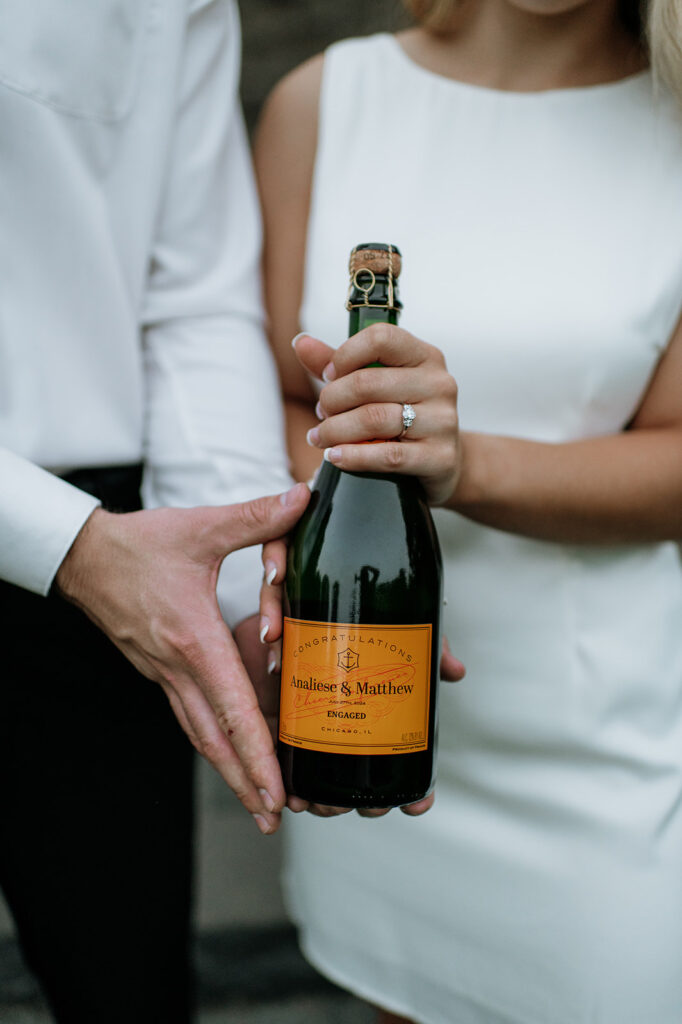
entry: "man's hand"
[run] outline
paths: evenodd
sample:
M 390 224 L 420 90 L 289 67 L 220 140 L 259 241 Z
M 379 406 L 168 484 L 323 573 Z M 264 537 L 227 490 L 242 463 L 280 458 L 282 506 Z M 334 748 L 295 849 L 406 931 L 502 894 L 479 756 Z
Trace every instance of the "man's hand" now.
M 251 813 L 264 834 L 276 831 L 286 798 L 271 735 L 230 632 L 219 613 L 215 587 L 221 562 L 231 551 L 285 535 L 304 512 L 310 493 L 301 483 L 284 495 L 264 498 L 234 506 L 185 509 L 160 509 L 124 514 L 95 510 L 77 537 L 56 575 L 56 586 L 63 596 L 81 608 L 144 675 L 163 686 L 179 722 L 198 751 L 213 765 Z

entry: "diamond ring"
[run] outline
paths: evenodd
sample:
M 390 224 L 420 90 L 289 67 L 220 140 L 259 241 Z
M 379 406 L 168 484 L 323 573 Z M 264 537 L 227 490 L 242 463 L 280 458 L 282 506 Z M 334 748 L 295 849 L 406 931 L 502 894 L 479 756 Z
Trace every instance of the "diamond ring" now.
M 401 438 L 405 433 L 413 424 L 416 418 L 416 414 L 412 405 L 408 403 L 404 403 L 402 407 L 402 417 L 403 429 L 400 435 Z

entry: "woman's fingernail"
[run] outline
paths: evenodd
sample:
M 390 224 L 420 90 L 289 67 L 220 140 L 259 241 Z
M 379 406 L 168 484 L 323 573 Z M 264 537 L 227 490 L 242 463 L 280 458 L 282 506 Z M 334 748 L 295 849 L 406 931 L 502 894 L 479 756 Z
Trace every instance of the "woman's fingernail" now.
M 319 440 L 319 429 L 315 427 L 309 430 L 306 435 L 306 439 L 309 446 L 314 447 L 318 446 Z
M 265 643 L 265 639 L 267 635 L 270 626 L 270 622 L 268 616 L 261 616 L 260 623 L 260 632 L 259 634 L 261 643 Z
M 322 409 L 320 402 L 318 401 L 315 407 L 315 414 L 319 420 L 325 420 L 325 414 Z
M 324 459 L 325 460 L 333 464 L 340 463 L 342 456 L 342 452 L 340 448 L 336 447 L 325 448 L 323 455 Z
M 253 817 L 261 833 L 265 835 L 271 834 L 274 831 L 271 826 L 268 822 L 262 815 L 258 814 L 253 814 Z
M 267 668 L 268 674 L 273 675 L 279 670 L 278 659 L 272 654 L 269 659 Z
M 269 812 L 274 812 L 276 807 L 274 800 L 266 789 L 263 788 L 258 791 L 264 804 L 266 808 Z
M 328 383 L 334 381 L 337 375 L 333 362 L 328 363 L 322 371 L 322 377 L 324 381 Z
M 300 338 L 308 336 L 305 332 L 300 332 L 292 339 L 291 344 L 294 349 L 296 345 L 296 344 Z
M 270 585 L 274 582 L 277 574 L 277 567 L 275 563 L 268 559 L 265 564 L 265 579 L 267 584 Z

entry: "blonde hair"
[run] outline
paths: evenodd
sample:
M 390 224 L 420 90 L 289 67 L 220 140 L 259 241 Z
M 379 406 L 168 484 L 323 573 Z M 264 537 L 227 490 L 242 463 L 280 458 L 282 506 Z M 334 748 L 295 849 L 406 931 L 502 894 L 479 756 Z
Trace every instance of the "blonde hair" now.
M 643 0 L 640 6 L 639 0 L 620 0 L 621 13 L 626 26 L 640 35 L 648 50 L 655 79 L 666 82 L 682 107 L 682 0 Z M 413 16 L 434 32 L 446 31 L 460 0 L 404 0 L 405 5 Z

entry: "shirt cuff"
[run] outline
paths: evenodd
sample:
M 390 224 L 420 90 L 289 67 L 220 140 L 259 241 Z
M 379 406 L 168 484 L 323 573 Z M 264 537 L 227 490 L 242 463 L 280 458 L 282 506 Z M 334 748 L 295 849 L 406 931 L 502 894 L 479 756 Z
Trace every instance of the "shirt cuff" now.
M 0 449 L 0 578 L 41 595 L 47 594 L 60 565 L 80 530 L 94 509 L 101 504 L 97 499 L 64 481 L 47 471 L 5 449 Z

